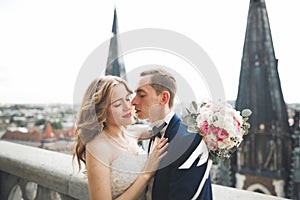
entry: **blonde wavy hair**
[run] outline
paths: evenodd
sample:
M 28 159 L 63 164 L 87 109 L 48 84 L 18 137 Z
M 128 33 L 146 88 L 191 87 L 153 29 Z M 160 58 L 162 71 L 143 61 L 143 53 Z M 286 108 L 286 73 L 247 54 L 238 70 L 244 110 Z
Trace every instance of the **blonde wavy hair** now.
M 110 104 L 110 100 L 111 92 L 114 87 L 119 84 L 124 84 L 124 85 L 128 92 L 132 93 L 127 84 L 124 80 L 119 77 L 113 76 L 107 75 L 109 76 L 103 76 L 91 82 L 84 95 L 81 106 L 77 115 L 75 137 L 76 137 L 74 145 L 73 162 L 76 156 L 80 171 L 81 167 L 81 161 L 86 165 L 86 144 L 92 140 L 96 135 L 100 133 L 105 125 L 106 118 L 108 109 Z

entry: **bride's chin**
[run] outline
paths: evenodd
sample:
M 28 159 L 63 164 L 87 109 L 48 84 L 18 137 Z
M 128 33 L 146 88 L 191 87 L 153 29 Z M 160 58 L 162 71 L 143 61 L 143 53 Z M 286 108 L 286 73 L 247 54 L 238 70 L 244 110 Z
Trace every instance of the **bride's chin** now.
M 131 124 L 131 120 L 129 118 L 129 120 L 123 123 L 122 124 L 121 126 L 125 127 Z

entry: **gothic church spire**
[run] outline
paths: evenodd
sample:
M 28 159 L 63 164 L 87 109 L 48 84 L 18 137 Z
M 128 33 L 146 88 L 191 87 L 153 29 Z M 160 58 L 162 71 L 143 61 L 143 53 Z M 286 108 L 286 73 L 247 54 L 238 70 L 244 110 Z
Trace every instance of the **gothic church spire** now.
M 126 80 L 126 74 L 125 67 L 122 56 L 124 56 L 119 54 L 122 53 L 120 46 L 118 32 L 118 21 L 116 7 L 114 10 L 114 16 L 112 28 L 112 37 L 110 41 L 110 44 L 108 56 L 106 70 L 105 75 L 113 75 L 118 76 Z
M 250 4 L 249 8 L 241 67 L 238 92 L 236 103 L 236 109 L 241 110 L 245 108 L 249 108 L 253 111 L 249 121 L 251 125 L 249 132 L 238 151 L 235 169 L 236 169 L 236 187 L 242 189 L 252 188 L 252 191 L 257 191 L 283 197 L 287 194 L 287 186 L 290 164 L 290 129 L 288 123 L 288 118 L 286 105 L 284 101 L 278 70 L 278 61 L 275 55 L 270 26 L 265 0 L 250 0 Z

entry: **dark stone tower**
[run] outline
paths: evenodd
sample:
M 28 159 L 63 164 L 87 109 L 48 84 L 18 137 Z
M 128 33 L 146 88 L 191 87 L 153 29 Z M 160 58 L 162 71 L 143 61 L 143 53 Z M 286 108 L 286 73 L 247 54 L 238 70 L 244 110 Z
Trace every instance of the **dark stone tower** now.
M 299 200 L 300 198 L 300 124 L 300 111 L 296 109 L 293 122 L 294 121 L 292 128 L 291 126 L 293 132 L 292 137 L 293 144 L 292 147 L 293 147 L 292 154 L 291 171 L 290 176 L 289 193 L 289 197 L 293 199 Z
M 253 113 L 249 120 L 251 127 L 248 134 L 242 144 L 237 153 L 235 171 L 235 177 L 236 187 L 239 188 L 283 197 L 287 196 L 288 179 L 290 168 L 291 143 L 290 136 L 291 134 L 289 125 L 286 105 L 282 93 L 280 80 L 277 68 L 278 61 L 275 56 L 266 5 L 264 0 L 250 0 L 245 39 L 242 59 L 238 92 L 236 103 L 236 109 L 241 110 L 245 108 L 251 109 Z
M 112 37 L 110 41 L 110 44 L 108 56 L 106 70 L 105 75 L 113 75 L 121 77 L 126 80 L 126 75 L 125 66 L 122 57 L 124 55 L 118 55 L 122 52 L 120 48 L 120 44 L 118 38 L 118 21 L 116 9 L 115 7 L 114 12 L 114 16 L 112 28 Z

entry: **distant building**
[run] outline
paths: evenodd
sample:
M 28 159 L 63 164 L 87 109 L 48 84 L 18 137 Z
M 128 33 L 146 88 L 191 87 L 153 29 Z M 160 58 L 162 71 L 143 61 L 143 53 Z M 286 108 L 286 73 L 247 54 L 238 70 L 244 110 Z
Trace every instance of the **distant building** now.
M 18 130 L 10 131 L 12 130 L 7 130 L 3 136 L 2 139 L 5 140 L 9 140 L 20 141 L 32 143 L 40 143 L 43 138 L 43 133 L 36 131 L 37 130 L 25 132 Z
M 118 33 L 118 21 L 116 7 L 114 10 L 114 16 L 112 28 L 112 37 L 110 41 L 110 45 L 108 55 L 106 70 L 105 75 L 111 75 L 118 76 L 126 80 L 127 80 L 126 75 L 125 67 L 123 59 L 123 55 L 119 53 L 122 53 L 120 46 L 119 38 Z
M 247 24 L 240 75 L 238 93 L 236 104 L 236 109 L 241 110 L 247 108 L 251 109 L 253 113 L 249 121 L 251 125 L 249 132 L 238 151 L 236 156 L 232 161 L 233 179 L 237 188 L 283 197 L 294 197 L 291 191 L 292 184 L 289 184 L 291 171 L 291 165 L 292 147 L 291 138 L 292 132 L 288 122 L 287 108 L 283 97 L 280 80 L 278 72 L 278 61 L 275 55 L 270 27 L 265 1 L 263 0 L 250 0 Z
M 23 130 L 19 128 L 15 130 L 13 130 L 7 129 L 5 133 L 3 134 L 2 139 L 5 140 L 11 141 L 27 145 L 39 147 L 66 153 L 71 153 L 74 139 L 75 137 L 75 126 L 71 127 L 70 129 L 64 130 L 53 130 L 50 124 L 47 124 L 44 132 L 43 132 L 36 130 L 29 130 L 25 129 Z
M 292 132 L 293 132 L 292 137 L 292 142 L 293 140 L 292 147 L 292 158 L 291 163 L 290 178 L 288 188 L 288 193 L 291 198 L 299 200 L 300 198 L 300 111 L 296 111 L 293 119 Z
M 46 126 L 45 131 L 45 139 L 55 138 L 53 137 L 55 136 L 53 130 L 51 126 L 52 125 L 48 123 Z
M 53 130 L 50 123 L 49 122 L 46 126 L 44 133 L 44 138 L 43 138 L 45 141 L 50 139 L 55 140 L 70 139 L 75 137 L 75 126 L 73 126 L 69 129 L 65 130 Z

